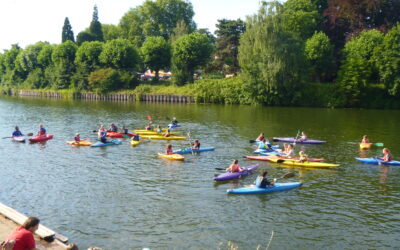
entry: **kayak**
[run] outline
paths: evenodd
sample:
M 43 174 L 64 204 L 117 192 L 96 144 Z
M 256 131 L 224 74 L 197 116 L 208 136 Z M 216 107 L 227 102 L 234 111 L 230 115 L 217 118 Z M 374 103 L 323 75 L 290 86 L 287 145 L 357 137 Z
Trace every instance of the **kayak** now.
M 21 143 L 25 142 L 25 137 L 23 136 L 14 136 L 12 137 L 13 141 L 19 142 L 23 142 Z
M 167 137 L 160 135 L 144 135 L 140 137 L 146 139 L 151 139 L 168 140 L 182 140 L 186 139 L 186 137 L 180 136 L 173 136 Z
M 197 153 L 207 151 L 214 151 L 215 148 L 213 147 L 209 147 L 205 148 L 195 149 L 186 148 L 173 151 L 174 153 L 181 154 L 189 154 L 193 152 L 193 153 Z
M 182 156 L 183 155 L 177 154 L 172 154 L 158 153 L 158 154 L 160 157 L 172 160 L 178 160 L 182 161 L 186 158 Z
M 279 141 L 283 142 L 294 143 L 311 144 L 319 144 L 326 143 L 326 141 L 314 140 L 309 139 L 305 140 L 302 141 L 298 139 L 296 140 L 295 138 L 291 137 L 273 137 L 273 141 Z
M 384 162 L 380 159 L 376 158 L 355 158 L 355 159 L 364 163 L 379 165 L 377 164 L 381 163 L 383 165 L 391 165 L 400 166 L 400 161 L 395 161 L 393 160 L 389 162 Z
M 53 138 L 53 135 L 49 134 L 47 134 L 43 136 L 36 136 L 29 139 L 30 142 L 41 142 L 46 141 Z
M 164 132 L 148 131 L 143 131 L 139 132 L 135 132 L 136 134 L 143 135 L 163 135 L 161 134 L 165 133 L 165 130 Z M 177 134 L 179 132 L 170 132 L 171 135 Z
M 359 144 L 360 146 L 361 151 L 362 150 L 366 149 L 370 149 L 373 144 L 371 143 L 361 143 Z
M 105 136 L 112 138 L 129 138 L 133 136 L 134 134 L 129 133 L 125 134 L 120 132 L 117 132 L 107 131 L 107 135 Z
M 282 159 L 290 161 L 298 161 L 299 159 L 299 157 L 292 158 L 288 158 L 283 156 L 273 155 L 269 156 L 246 156 L 246 158 L 253 160 L 269 161 L 272 159 Z M 325 161 L 325 159 L 321 158 L 308 158 L 308 161 L 311 162 L 318 162 Z
M 78 142 L 74 141 L 67 141 L 67 144 L 78 146 L 90 146 L 94 143 L 90 142 L 87 141 L 83 140 Z
M 92 147 L 101 147 L 114 145 L 118 145 L 122 143 L 122 141 L 120 140 L 112 140 L 105 143 L 101 142 L 99 142 L 95 143 L 90 146 Z
M 239 188 L 235 189 L 229 189 L 228 188 L 227 193 L 234 194 L 254 194 L 267 193 L 279 191 L 284 191 L 300 187 L 303 184 L 300 182 L 290 182 L 286 183 L 276 183 L 272 186 L 264 188 L 259 188 L 255 186 Z
M 266 156 L 283 156 L 284 154 L 280 152 L 274 151 L 270 151 L 272 152 L 260 152 L 261 155 Z
M 181 127 L 181 125 L 179 124 L 168 124 L 169 129 L 170 128 L 174 128 Z
M 130 142 L 132 146 L 136 146 L 142 143 L 144 141 L 140 140 L 138 141 L 132 140 Z
M 336 167 L 340 166 L 340 164 L 336 164 L 317 162 L 297 162 L 292 160 L 284 159 L 270 159 L 269 161 L 274 163 L 278 163 L 286 165 L 297 166 L 312 168 L 321 168 Z
M 253 152 L 256 153 L 260 153 L 260 154 L 262 153 L 275 152 L 275 150 L 279 148 L 279 145 L 274 145 L 273 144 L 272 149 L 262 149 L 258 148 Z
M 241 172 L 237 172 L 233 173 L 229 172 L 223 173 L 214 178 L 215 181 L 226 181 L 230 180 L 237 179 L 244 177 L 253 173 L 253 171 L 257 169 L 259 165 L 257 164 L 255 165 L 244 167 L 244 170 Z

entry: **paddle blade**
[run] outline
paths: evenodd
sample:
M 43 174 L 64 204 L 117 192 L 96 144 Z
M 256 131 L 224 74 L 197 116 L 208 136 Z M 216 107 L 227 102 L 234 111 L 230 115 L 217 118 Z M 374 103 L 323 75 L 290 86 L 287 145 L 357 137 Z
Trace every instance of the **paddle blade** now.
M 33 133 L 28 133 L 27 136 L 33 136 Z
M 224 168 L 214 168 L 217 170 L 227 170 Z
M 295 176 L 296 175 L 292 172 L 288 173 L 282 176 L 281 178 L 290 178 Z
M 375 146 L 382 147 L 384 146 L 384 143 L 374 143 Z
M 277 162 L 278 163 L 282 163 L 286 161 L 282 159 L 278 159 Z
M 249 143 L 253 143 L 257 141 L 255 140 L 249 140 Z

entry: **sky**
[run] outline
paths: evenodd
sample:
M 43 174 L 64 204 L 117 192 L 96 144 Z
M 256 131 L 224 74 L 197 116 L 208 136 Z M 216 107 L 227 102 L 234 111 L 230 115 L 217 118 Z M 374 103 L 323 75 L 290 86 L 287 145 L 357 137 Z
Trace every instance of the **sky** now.
M 61 33 L 65 18 L 68 17 L 75 36 L 89 26 L 92 18 L 94 4 L 98 6 L 99 21 L 104 24 L 118 24 L 121 17 L 132 8 L 143 4 L 144 0 L 0 0 L 0 54 L 5 49 L 10 49 L 12 44 L 18 43 L 22 48 L 40 41 L 47 41 L 53 44 L 57 44 L 61 42 Z M 208 28 L 212 33 L 216 29 L 215 25 L 218 19 L 240 19 L 245 20 L 246 16 L 256 14 L 259 6 L 259 0 L 191 0 L 195 14 L 194 19 L 198 28 Z

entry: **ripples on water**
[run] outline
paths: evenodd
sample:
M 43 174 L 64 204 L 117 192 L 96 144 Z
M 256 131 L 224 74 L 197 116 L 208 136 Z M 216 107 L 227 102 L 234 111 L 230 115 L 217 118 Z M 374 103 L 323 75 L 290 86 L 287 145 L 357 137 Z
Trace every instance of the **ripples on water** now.
M 1 201 L 23 213 L 40 217 L 45 225 L 67 236 L 83 249 L 95 245 L 108 249 L 136 249 L 144 247 L 155 249 L 234 249 L 256 249 L 258 245 L 264 250 L 271 238 L 270 249 L 333 249 L 352 248 L 357 249 L 394 248 L 400 246 L 399 185 L 400 170 L 395 167 L 388 168 L 357 163 L 353 158 L 360 154 L 356 145 L 346 142 L 359 140 L 364 133 L 390 147 L 395 155 L 399 155 L 398 137 L 399 111 L 389 111 L 304 109 L 206 105 L 176 105 L 73 102 L 0 98 L 0 132 L 6 137 L 17 123 L 25 133 L 36 132 L 39 123 L 45 123 L 48 133 L 55 134 L 54 139 L 42 144 L 18 144 L 4 138 L 0 143 Z M 247 143 L 263 130 L 269 136 L 294 136 L 298 129 L 306 129 L 310 137 L 329 141 L 323 145 L 297 145 L 297 150 L 305 150 L 310 156 L 321 157 L 343 165 L 335 169 L 313 169 L 289 168 L 260 161 L 260 171 L 268 169 L 270 177 L 279 177 L 292 170 L 298 175 L 290 181 L 302 180 L 305 184 L 299 189 L 286 192 L 250 196 L 226 195 L 226 188 L 251 184 L 255 179 L 256 175 L 234 182 L 214 184 L 212 180 L 215 174 L 222 173 L 214 168 L 226 167 L 237 157 L 242 166 L 255 163 L 240 157 L 251 154 L 255 146 Z M 164 150 L 166 143 L 162 141 L 149 142 L 132 148 L 127 140 L 123 145 L 102 148 L 72 147 L 66 144 L 79 131 L 82 138 L 95 138 L 93 131 L 101 124 L 117 123 L 127 125 L 130 129 L 144 127 L 148 114 L 161 118 L 164 125 L 168 123 L 164 116 L 176 116 L 184 127 L 184 134 L 190 129 L 194 138 L 200 138 L 203 147 L 216 146 L 216 151 L 195 155 L 186 155 L 186 162 L 174 162 L 158 158 L 156 153 Z M 387 119 L 371 122 L 366 118 L 378 113 Z M 381 150 L 376 148 L 365 152 L 365 156 L 379 155 Z M 172 142 L 175 149 L 186 147 L 187 141 Z

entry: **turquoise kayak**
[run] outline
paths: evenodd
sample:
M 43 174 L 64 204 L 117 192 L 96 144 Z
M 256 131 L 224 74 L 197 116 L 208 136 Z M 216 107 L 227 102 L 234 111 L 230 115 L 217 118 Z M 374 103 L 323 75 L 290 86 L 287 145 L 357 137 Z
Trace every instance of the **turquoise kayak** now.
M 239 188 L 235 189 L 229 189 L 228 188 L 227 193 L 232 194 L 254 194 L 267 193 L 279 191 L 284 191 L 300 187 L 302 184 L 302 182 L 289 182 L 287 183 L 275 183 L 275 185 L 270 187 L 263 188 L 259 188 L 255 186 Z
M 178 150 L 173 151 L 174 153 L 183 154 L 191 154 L 193 151 L 193 153 L 197 153 L 207 151 L 214 151 L 215 148 L 213 147 L 205 147 L 207 148 L 194 149 L 186 148 Z
M 98 142 L 91 145 L 91 147 L 101 147 L 114 145 L 118 145 L 122 143 L 122 140 L 112 140 L 105 143 L 99 142 Z

